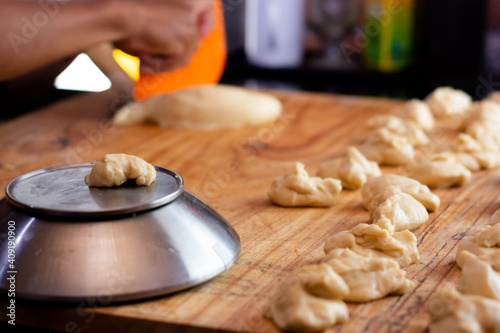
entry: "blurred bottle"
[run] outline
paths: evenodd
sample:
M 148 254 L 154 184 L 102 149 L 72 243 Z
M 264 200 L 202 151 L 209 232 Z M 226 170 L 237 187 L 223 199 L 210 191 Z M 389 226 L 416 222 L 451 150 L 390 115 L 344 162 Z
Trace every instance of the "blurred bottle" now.
M 313 67 L 337 69 L 346 69 L 353 68 L 355 64 L 347 53 L 343 52 L 342 45 L 349 37 L 358 22 L 359 16 L 359 0 L 309 0 L 308 3 L 309 24 L 312 29 L 319 37 L 323 39 L 323 51 L 320 57 L 313 58 L 310 63 Z
M 250 0 L 245 2 L 245 50 L 249 62 L 257 66 L 275 68 L 297 67 L 302 63 L 303 53 L 303 36 L 305 24 L 304 11 L 304 0 Z
M 365 46 L 363 49 L 363 59 L 364 65 L 368 68 L 387 72 L 396 71 L 405 67 L 410 64 L 412 56 L 414 18 L 414 0 L 364 0 L 364 20 L 363 24 L 364 28 Z

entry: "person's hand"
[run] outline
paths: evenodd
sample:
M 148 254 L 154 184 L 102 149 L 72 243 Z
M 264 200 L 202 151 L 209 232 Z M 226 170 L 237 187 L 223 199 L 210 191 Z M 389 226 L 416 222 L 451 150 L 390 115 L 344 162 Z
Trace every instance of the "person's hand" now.
M 139 57 L 141 61 L 141 72 L 149 73 L 169 71 L 188 64 L 192 55 L 197 49 L 201 39 L 210 32 L 214 24 L 213 0 L 144 0 L 140 1 L 124 2 L 130 14 L 128 25 L 130 32 L 125 40 L 115 41 L 115 46 L 127 53 Z

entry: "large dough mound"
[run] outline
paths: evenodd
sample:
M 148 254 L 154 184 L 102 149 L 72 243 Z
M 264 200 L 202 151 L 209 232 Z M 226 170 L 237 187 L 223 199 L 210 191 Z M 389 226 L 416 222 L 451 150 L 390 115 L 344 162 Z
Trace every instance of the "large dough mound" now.
M 309 176 L 302 163 L 297 162 L 294 171 L 287 174 L 274 180 L 268 193 L 269 198 L 278 205 L 291 207 L 296 206 L 328 207 L 333 205 L 336 201 L 342 189 L 340 180 L 330 178 L 310 177 Z
M 324 250 L 326 254 L 333 250 L 340 248 L 348 248 L 357 253 L 366 257 L 374 256 L 383 258 L 392 259 L 398 263 L 400 267 L 405 267 L 418 261 L 420 257 L 417 248 L 417 240 L 414 234 L 407 230 L 395 233 L 391 235 L 388 231 L 379 227 L 378 225 L 361 223 L 352 229 L 341 232 L 329 238 L 324 245 Z
M 403 294 L 410 290 L 414 285 L 411 280 L 406 279 L 404 270 L 400 269 L 398 263 L 391 259 L 372 256 L 366 257 L 358 254 L 349 249 L 336 249 L 328 253 L 323 261 L 332 267 L 335 272 L 340 275 L 349 287 L 350 293 L 342 298 L 344 301 L 355 302 L 367 302 L 385 297 L 390 294 Z
M 351 146 L 352 147 L 348 147 L 347 156 L 337 158 L 333 160 L 322 163 L 317 171 L 316 176 L 323 178 L 329 178 L 340 179 L 342 184 L 343 188 L 355 189 L 360 187 L 370 178 L 381 175 L 380 169 L 377 163 L 366 159 L 364 155 L 355 148 Z
M 306 332 L 323 330 L 337 323 L 342 323 L 348 319 L 348 313 L 347 306 L 341 299 L 349 293 L 349 288 L 340 276 L 334 272 L 332 268 L 326 264 L 304 266 L 288 275 L 280 285 L 272 296 L 267 311 L 267 316 L 272 318 L 278 327 L 283 330 L 295 332 Z
M 152 122 L 164 127 L 178 127 L 194 129 L 206 129 L 235 128 L 258 125 L 274 121 L 281 115 L 282 105 L 278 99 L 270 95 L 249 90 L 242 88 L 223 85 L 201 85 L 166 94 L 156 95 L 144 101 L 127 105 L 118 111 L 113 120 L 114 124 L 121 125 L 137 124 L 147 122 Z
M 440 204 L 440 200 L 438 196 L 432 193 L 428 187 L 413 179 L 403 176 L 391 174 L 387 174 L 369 179 L 362 187 L 362 195 L 363 205 L 367 210 L 375 196 L 390 186 L 393 186 L 412 196 L 425 206 L 426 210 L 433 211 L 437 210 Z
M 133 155 L 117 154 L 106 154 L 104 159 L 96 163 L 89 174 L 85 178 L 86 183 L 92 187 L 107 187 L 120 186 L 128 180 L 135 180 L 137 185 L 150 185 L 156 178 L 156 171 L 154 167 L 142 159 Z

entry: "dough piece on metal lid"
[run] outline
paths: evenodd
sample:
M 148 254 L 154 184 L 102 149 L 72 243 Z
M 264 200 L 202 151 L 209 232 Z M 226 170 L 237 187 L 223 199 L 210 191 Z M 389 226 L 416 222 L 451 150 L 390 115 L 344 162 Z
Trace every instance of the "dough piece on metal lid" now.
M 113 123 L 117 125 L 130 125 L 151 122 L 163 127 L 176 127 L 192 129 L 207 129 L 240 128 L 246 126 L 254 126 L 272 122 L 280 116 L 282 111 L 282 104 L 278 99 L 270 95 L 242 88 L 223 85 L 200 85 L 166 94 L 156 95 L 140 102 L 130 104 L 125 106 L 117 112 L 113 119 Z
M 103 160 L 97 162 L 94 166 L 89 174 L 85 178 L 85 182 L 91 187 L 107 187 L 120 186 L 128 180 L 135 180 L 137 185 L 150 185 L 156 178 L 156 171 L 154 167 L 142 159 L 133 155 L 119 154 L 106 154 Z

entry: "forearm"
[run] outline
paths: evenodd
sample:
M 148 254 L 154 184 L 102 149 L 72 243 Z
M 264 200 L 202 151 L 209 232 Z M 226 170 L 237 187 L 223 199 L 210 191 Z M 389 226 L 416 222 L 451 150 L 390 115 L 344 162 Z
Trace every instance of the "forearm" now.
M 0 35 L 4 37 L 0 43 L 0 81 L 7 80 L 70 55 L 77 53 L 100 42 L 119 40 L 127 35 L 126 24 L 127 20 L 124 16 L 126 8 L 121 8 L 132 3 L 109 0 L 104 1 L 100 0 L 60 2 L 49 0 L 43 2 L 35 1 L 22 1 L 0 0 Z

